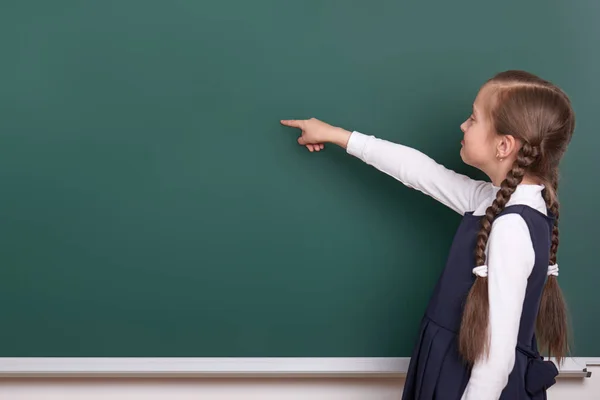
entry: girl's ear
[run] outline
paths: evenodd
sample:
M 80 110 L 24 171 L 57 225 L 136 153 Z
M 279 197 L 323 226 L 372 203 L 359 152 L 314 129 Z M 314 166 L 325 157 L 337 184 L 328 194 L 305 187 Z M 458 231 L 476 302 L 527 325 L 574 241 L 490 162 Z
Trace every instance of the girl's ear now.
M 518 151 L 518 141 L 511 135 L 500 135 L 497 144 L 496 152 L 497 152 L 496 156 L 501 159 L 505 159 L 509 157 Z

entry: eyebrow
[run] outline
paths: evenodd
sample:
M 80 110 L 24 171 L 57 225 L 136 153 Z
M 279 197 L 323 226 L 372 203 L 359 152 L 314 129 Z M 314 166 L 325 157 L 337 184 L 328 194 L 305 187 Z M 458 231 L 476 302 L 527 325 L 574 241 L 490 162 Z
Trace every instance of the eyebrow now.
M 473 114 L 479 114 L 475 111 L 477 111 L 474 105 L 472 106 Z

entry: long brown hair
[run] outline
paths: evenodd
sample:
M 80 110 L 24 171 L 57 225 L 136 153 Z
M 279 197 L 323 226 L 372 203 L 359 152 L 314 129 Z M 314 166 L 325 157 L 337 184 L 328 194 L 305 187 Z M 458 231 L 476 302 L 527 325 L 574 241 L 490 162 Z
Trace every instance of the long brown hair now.
M 486 248 L 493 221 L 502 210 L 526 174 L 540 181 L 545 186 L 543 195 L 548 208 L 555 219 L 550 249 L 549 265 L 556 264 L 556 255 L 559 242 L 558 219 L 559 215 L 558 188 L 558 165 L 572 137 L 575 125 L 575 116 L 569 99 L 563 91 L 551 83 L 527 72 L 521 71 L 506 71 L 495 76 L 485 83 L 491 93 L 486 112 L 496 133 L 502 135 L 513 135 L 521 144 L 516 159 L 496 195 L 495 199 L 482 218 L 476 244 L 475 255 L 476 266 L 486 265 Z M 489 348 L 488 318 L 489 310 L 487 277 L 477 276 L 465 302 L 459 337 L 459 352 L 467 363 L 472 364 L 481 357 L 487 356 Z M 564 299 L 555 276 L 550 275 L 545 284 L 536 322 L 536 328 L 540 349 L 561 362 L 568 352 L 567 331 L 567 314 Z

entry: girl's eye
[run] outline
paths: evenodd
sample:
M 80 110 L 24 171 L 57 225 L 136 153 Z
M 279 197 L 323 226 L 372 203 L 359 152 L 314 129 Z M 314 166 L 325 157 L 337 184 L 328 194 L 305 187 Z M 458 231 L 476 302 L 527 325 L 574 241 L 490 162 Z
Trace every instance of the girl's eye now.
M 471 115 L 469 119 L 472 121 L 475 121 L 475 119 L 473 115 Z

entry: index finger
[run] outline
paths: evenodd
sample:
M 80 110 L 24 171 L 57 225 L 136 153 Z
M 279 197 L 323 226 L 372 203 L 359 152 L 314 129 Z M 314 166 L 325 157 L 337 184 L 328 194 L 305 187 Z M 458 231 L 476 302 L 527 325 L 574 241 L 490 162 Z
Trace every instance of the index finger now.
M 304 125 L 304 121 L 302 120 L 281 120 L 280 122 L 282 125 L 299 128 L 302 129 Z

